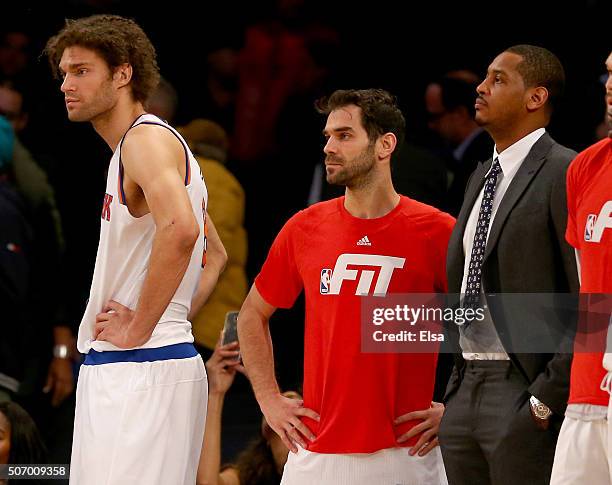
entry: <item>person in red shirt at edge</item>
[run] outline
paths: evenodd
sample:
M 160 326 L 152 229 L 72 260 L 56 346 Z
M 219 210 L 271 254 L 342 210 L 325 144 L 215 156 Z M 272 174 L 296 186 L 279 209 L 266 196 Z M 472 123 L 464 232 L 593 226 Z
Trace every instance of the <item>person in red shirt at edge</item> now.
M 324 147 L 327 182 L 345 186 L 345 196 L 311 206 L 293 216 L 279 232 L 238 316 L 238 333 L 244 362 L 258 402 L 268 423 L 291 450 L 282 478 L 282 485 L 358 485 L 411 483 L 447 484 L 437 440 L 437 432 L 444 405 L 432 402 L 437 353 L 361 353 L 360 310 L 364 296 L 376 294 L 447 292 L 445 265 L 447 245 L 455 221 L 450 215 L 397 193 L 392 184 L 390 162 L 402 139 L 406 122 L 392 95 L 380 89 L 335 91 L 331 96 L 317 101 L 318 112 L 327 116 Z M 282 396 L 275 378 L 272 346 L 267 322 L 277 308 L 290 308 L 303 289 L 305 293 L 306 307 L 303 404 Z
M 595 485 L 612 483 L 612 416 L 610 402 L 612 375 L 612 332 L 608 331 L 607 354 L 603 352 L 605 330 L 597 335 L 589 335 L 589 341 L 598 340 L 602 348 L 602 352 L 593 352 L 594 348 L 580 348 L 580 342 L 577 338 L 571 371 L 570 392 L 566 414 L 557 443 L 551 481 L 552 485 L 587 483 Z M 572 161 L 567 174 L 568 221 L 566 239 L 575 248 L 580 278 L 580 291 L 586 299 L 588 294 L 595 294 L 600 306 L 608 313 L 612 305 L 612 51 L 606 61 L 608 76 L 606 87 L 607 120 L 609 131 L 608 137 L 587 148 Z M 602 306 L 602 295 L 606 302 Z M 604 319 L 608 318 L 607 314 L 602 314 Z

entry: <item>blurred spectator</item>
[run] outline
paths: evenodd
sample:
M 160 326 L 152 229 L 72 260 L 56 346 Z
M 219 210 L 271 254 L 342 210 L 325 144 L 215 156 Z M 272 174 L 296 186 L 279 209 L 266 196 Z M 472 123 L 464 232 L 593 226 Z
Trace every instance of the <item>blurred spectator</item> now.
M 248 28 L 245 35 L 245 44 L 239 55 L 239 82 L 236 103 L 236 120 L 232 143 L 232 156 L 241 161 L 253 162 L 264 159 L 274 153 L 277 141 L 276 130 L 279 117 L 289 97 L 297 92 L 304 81 L 316 75 L 311 72 L 314 66 L 310 45 L 326 39 L 335 40 L 337 34 L 327 27 L 318 24 L 308 17 L 305 0 L 277 0 L 275 11 L 271 17 Z
M 42 429 L 54 452 L 61 450 L 62 446 L 56 446 L 56 441 L 64 443 L 71 433 L 71 406 L 56 410 L 74 391 L 74 379 L 72 361 L 74 343 L 71 329 L 65 326 L 61 318 L 59 305 L 61 285 L 55 283 L 60 270 L 61 233 L 52 189 L 48 185 L 45 175 L 15 138 L 15 146 L 3 142 L 3 160 L 0 164 L 0 234 L 0 298 L 4 309 L 2 335 L 0 342 L 0 394 L 19 401 L 44 425 Z M 0 110 L 6 112 L 11 100 L 19 100 L 18 92 L 0 85 Z M 12 118 L 13 125 L 18 129 L 23 113 Z M 5 126 L 3 133 L 12 135 L 12 128 L 3 116 Z M 60 454 L 67 463 L 69 454 Z M 21 111 L 10 108 L 10 112 L 15 114 Z M 54 431 L 53 426 L 60 426 L 60 432 Z
M 45 173 L 34 160 L 31 154 L 20 141 L 18 136 L 27 125 L 28 115 L 23 109 L 24 101 L 23 94 L 9 83 L 5 82 L 0 84 L 0 114 L 4 114 L 11 123 L 15 133 L 11 166 L 15 187 L 24 198 L 27 208 L 27 217 L 32 233 L 29 261 L 33 272 L 29 283 L 28 300 L 31 304 L 28 317 L 34 322 L 48 322 L 48 328 L 54 327 L 53 336 L 54 344 L 63 350 L 63 358 L 49 356 L 50 362 L 41 356 L 45 354 L 44 349 L 51 349 L 51 335 L 47 340 L 43 334 L 36 341 L 43 344 L 38 348 L 42 351 L 33 353 L 41 359 L 41 365 L 47 369 L 45 387 L 48 392 L 53 390 L 53 405 L 57 406 L 71 393 L 74 387 L 71 363 L 67 358 L 73 345 L 71 329 L 60 323 L 59 288 L 52 283 L 59 271 L 63 244 L 60 216 L 57 207 L 53 190 L 48 181 Z M 32 369 L 30 387 L 38 386 L 41 379 L 36 370 Z M 24 394 L 31 394 L 33 389 L 22 388 L 20 392 Z M 38 333 L 42 327 L 37 324 Z
M 157 116 L 168 123 L 173 125 L 178 103 L 178 95 L 175 89 L 171 83 L 162 77 L 156 89 L 151 94 L 147 100 L 145 108 L 148 112 Z
M 0 345 L 0 400 L 11 399 L 18 392 L 20 383 L 24 376 L 26 341 L 29 331 L 27 315 L 27 307 L 30 273 L 29 255 L 31 240 L 31 229 L 27 221 L 24 203 L 9 178 L 13 147 L 13 132 L 11 126 L 4 116 L 0 116 L 0 225 L 1 229 L 0 234 L 0 300 L 3 310 Z
M 246 295 L 247 281 L 245 269 L 247 254 L 247 236 L 244 227 L 245 198 L 243 189 L 237 180 L 223 165 L 226 161 L 228 146 L 228 137 L 224 130 L 215 122 L 203 119 L 197 119 L 177 129 L 185 138 L 200 165 L 207 187 L 210 202 L 207 211 L 214 222 L 216 229 L 227 254 L 227 262 L 214 290 L 201 310 L 190 316 L 193 323 L 193 333 L 197 344 L 212 351 L 223 326 L 225 314 L 229 311 L 239 309 Z M 194 310 L 199 307 L 198 302 L 194 302 Z
M 17 80 L 24 72 L 28 66 L 31 57 L 30 48 L 31 41 L 29 35 L 23 31 L 17 30 L 8 30 L 0 33 L 0 80 Z
M 426 89 L 425 96 L 425 102 L 429 120 L 428 124 L 430 129 L 437 133 L 452 151 L 449 163 L 450 182 L 445 206 L 441 208 L 456 216 L 461 206 L 467 181 L 478 163 L 486 160 L 492 155 L 493 143 L 489 135 L 477 125 L 474 119 L 475 111 L 476 87 L 478 83 L 478 75 L 466 70 L 461 70 L 448 73 L 438 80 L 429 84 Z
M 224 46 L 213 50 L 207 55 L 206 60 L 207 69 L 205 83 L 206 89 L 203 95 L 200 111 L 205 117 L 219 123 L 229 134 L 233 133 L 235 118 L 235 105 L 238 88 L 238 50 L 229 46 Z
M 20 406 L 12 401 L 0 402 L 0 464 L 47 464 L 47 451 L 35 423 L 26 411 Z M 45 483 L 46 481 L 34 479 L 25 479 L 14 483 L 31 484 Z M 0 479 L 0 484 L 10 483 Z
M 239 348 L 238 343 L 234 342 L 224 346 L 218 345 L 210 359 L 205 363 L 209 381 L 209 400 L 207 414 L 206 428 L 197 479 L 197 485 L 276 485 L 280 483 L 284 467 L 289 451 L 280 438 L 270 427 L 263 417 L 261 425 L 261 435 L 252 442 L 238 457 L 235 463 L 221 467 L 221 419 L 225 395 L 231 386 L 237 372 L 245 373 L 244 368 L 236 358 Z M 301 400 L 301 396 L 292 390 L 282 394 L 287 398 Z
M 46 173 L 34 159 L 31 153 L 21 142 L 20 135 L 27 125 L 28 121 L 28 114 L 25 108 L 23 93 L 10 82 L 0 82 L 0 115 L 4 115 L 12 124 L 15 134 L 12 162 L 16 185 L 27 201 L 34 213 L 43 213 L 48 220 L 45 222 L 53 233 L 44 235 L 47 240 L 47 244 L 53 244 L 54 251 L 59 253 L 63 248 L 63 238 L 60 215 L 57 208 L 54 191 L 48 181 Z

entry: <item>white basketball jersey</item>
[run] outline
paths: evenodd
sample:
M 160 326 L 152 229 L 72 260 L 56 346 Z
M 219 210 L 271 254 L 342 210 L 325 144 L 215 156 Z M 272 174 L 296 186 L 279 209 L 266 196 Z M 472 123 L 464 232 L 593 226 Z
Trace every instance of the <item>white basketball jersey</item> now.
M 81 353 L 88 353 L 91 348 L 97 351 L 121 350 L 109 342 L 92 340 L 96 315 L 102 311 L 106 301 L 113 300 L 132 309 L 136 309 L 144 280 L 147 274 L 156 227 L 151 213 L 138 218 L 131 215 L 126 204 L 123 189 L 123 168 L 121 157 L 122 138 L 111 159 L 108 172 L 106 191 L 102 209 L 100 238 L 92 284 L 86 309 L 79 328 L 77 347 Z M 185 185 L 200 229 L 200 235 L 194 247 L 190 262 L 182 281 L 155 328 L 149 341 L 137 348 L 151 348 L 185 342 L 193 342 L 190 323 L 187 319 L 192 297 L 198 284 L 205 248 L 204 212 L 207 205 L 207 190 L 198 164 L 183 138 L 165 122 L 150 114 L 143 114 L 131 125 L 154 124 L 167 128 L 178 138 L 184 147 L 186 163 Z

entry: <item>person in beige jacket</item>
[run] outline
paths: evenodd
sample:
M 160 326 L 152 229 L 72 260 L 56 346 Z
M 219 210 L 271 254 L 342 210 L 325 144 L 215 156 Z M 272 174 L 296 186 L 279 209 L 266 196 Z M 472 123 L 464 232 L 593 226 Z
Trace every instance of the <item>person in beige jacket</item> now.
M 206 348 L 212 353 L 224 323 L 225 314 L 230 311 L 239 309 L 246 295 L 247 289 L 246 265 L 247 251 L 247 236 L 244 226 L 245 198 L 244 190 L 238 181 L 224 165 L 229 144 L 227 135 L 221 126 L 212 121 L 204 119 L 196 119 L 178 129 L 188 143 L 200 166 L 208 187 L 209 203 L 208 212 L 214 222 L 220 238 L 226 250 L 228 257 L 224 272 L 220 276 L 215 288 L 203 307 L 194 303 L 190 320 L 193 326 L 193 333 L 197 344 Z

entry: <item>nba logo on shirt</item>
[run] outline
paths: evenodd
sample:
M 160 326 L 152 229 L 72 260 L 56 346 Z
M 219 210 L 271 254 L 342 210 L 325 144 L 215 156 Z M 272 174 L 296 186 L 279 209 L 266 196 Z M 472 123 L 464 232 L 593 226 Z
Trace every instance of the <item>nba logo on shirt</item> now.
M 332 270 L 330 269 L 322 269 L 321 271 L 320 288 L 320 292 L 321 294 L 325 294 L 329 293 L 330 289 L 330 285 Z
M 585 241 L 591 241 L 593 235 L 593 231 L 596 223 L 597 218 L 597 214 L 589 214 L 586 221 L 584 237 Z

